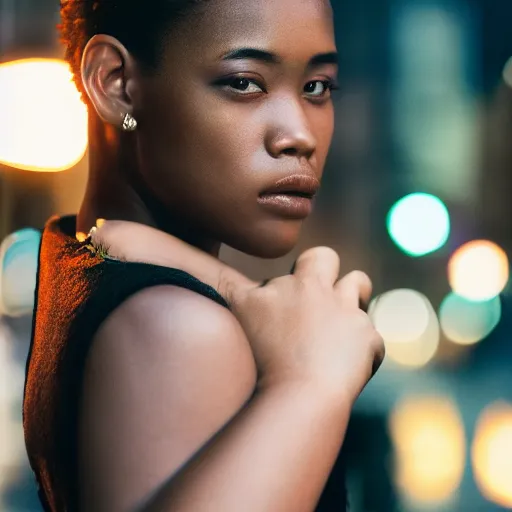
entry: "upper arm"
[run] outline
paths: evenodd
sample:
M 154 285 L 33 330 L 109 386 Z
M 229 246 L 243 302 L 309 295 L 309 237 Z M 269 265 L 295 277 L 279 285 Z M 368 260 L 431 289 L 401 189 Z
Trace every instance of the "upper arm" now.
M 188 290 L 167 286 L 145 289 L 129 299 L 113 312 L 97 333 L 86 364 L 79 427 L 79 457 L 80 487 L 83 511 L 113 512 L 132 510 L 145 501 L 185 462 L 235 415 L 251 396 L 256 382 L 256 370 L 251 350 L 240 325 L 229 311 L 210 300 Z

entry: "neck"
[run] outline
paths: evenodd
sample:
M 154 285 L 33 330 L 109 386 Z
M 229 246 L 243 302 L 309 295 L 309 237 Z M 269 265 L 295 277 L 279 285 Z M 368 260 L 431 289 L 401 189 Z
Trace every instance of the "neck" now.
M 187 224 L 177 215 L 170 214 L 166 207 L 156 200 L 147 187 L 138 169 L 136 149 L 133 138 L 136 134 L 123 134 L 113 127 L 104 123 L 94 113 L 89 115 L 89 177 L 85 195 L 77 219 L 77 231 L 88 233 L 99 218 L 109 220 L 123 220 L 141 223 L 164 231 L 217 257 L 220 249 L 220 242 L 213 240 Z

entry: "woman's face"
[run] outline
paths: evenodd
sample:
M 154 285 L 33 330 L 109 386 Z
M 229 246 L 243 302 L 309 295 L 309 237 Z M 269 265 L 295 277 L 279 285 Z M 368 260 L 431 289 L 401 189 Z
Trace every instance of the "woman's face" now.
M 141 171 L 148 186 L 171 214 L 202 235 L 256 256 L 277 257 L 289 252 L 297 241 L 302 223 L 308 215 L 313 194 L 321 177 L 333 132 L 333 108 L 329 88 L 336 83 L 337 72 L 332 12 L 328 0 L 208 0 L 200 14 L 188 16 L 169 37 L 158 73 L 143 78 L 139 105 L 135 106 L 134 116 L 139 122 L 137 145 Z

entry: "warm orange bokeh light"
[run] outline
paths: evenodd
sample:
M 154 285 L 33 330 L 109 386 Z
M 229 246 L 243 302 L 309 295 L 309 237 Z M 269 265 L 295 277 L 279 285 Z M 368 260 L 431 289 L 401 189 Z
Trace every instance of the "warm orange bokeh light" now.
M 465 434 L 463 424 L 456 406 L 448 398 L 436 397 L 416 397 L 412 396 L 398 403 L 390 418 L 390 430 L 396 452 L 396 480 L 404 496 L 411 502 L 435 505 L 449 500 L 457 490 L 463 477 L 465 462 Z
M 55 59 L 25 59 L 11 62 L 0 65 L 0 119 L 0 162 L 8 166 L 25 170 L 49 172 L 60 171 L 70 168 L 80 161 L 84 155 L 87 147 L 87 110 L 73 82 L 69 66 L 63 61 Z
M 456 294 L 469 300 L 478 301 L 488 301 L 501 293 L 507 284 L 509 277 L 509 264 L 507 256 L 503 250 L 493 242 L 485 240 L 475 240 L 464 245 L 455 252 L 449 262 L 448 271 L 450 285 Z
M 491 501 L 503 507 L 512 508 L 512 404 L 495 403 L 484 411 L 478 421 L 472 448 L 472 460 L 475 479 L 483 495 Z

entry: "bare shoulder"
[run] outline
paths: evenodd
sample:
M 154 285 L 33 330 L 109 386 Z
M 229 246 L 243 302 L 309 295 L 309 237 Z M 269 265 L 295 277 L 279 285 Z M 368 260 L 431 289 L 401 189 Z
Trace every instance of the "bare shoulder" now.
M 249 362 L 253 362 L 249 344 L 239 323 L 229 310 L 210 299 L 190 290 L 174 286 L 157 286 L 144 289 L 127 300 L 106 320 L 96 335 L 96 346 L 100 345 L 107 350 L 111 345 L 117 354 L 122 350 L 142 350 L 146 353 L 153 351 L 186 352 L 195 347 L 211 351 L 209 357 L 216 353 L 225 356 L 221 359 L 228 363 L 236 358 L 246 359 L 250 355 Z M 120 346 L 116 341 L 121 335 L 129 340 Z
M 79 457 L 82 503 L 84 510 L 126 510 L 134 508 L 146 499 L 242 408 L 252 394 L 256 383 L 256 369 L 250 346 L 237 320 L 228 310 L 209 299 L 189 290 L 171 286 L 159 286 L 143 290 L 126 301 L 113 312 L 97 332 L 86 364 L 80 422 Z

